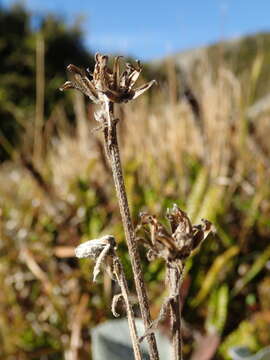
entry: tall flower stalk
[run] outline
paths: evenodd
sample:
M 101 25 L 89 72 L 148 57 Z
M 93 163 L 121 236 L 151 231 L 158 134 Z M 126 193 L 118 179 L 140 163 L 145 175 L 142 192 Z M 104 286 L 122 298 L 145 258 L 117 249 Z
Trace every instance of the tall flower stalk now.
M 155 81 L 151 81 L 138 88 L 133 88 L 141 72 L 142 68 L 138 61 L 136 66 L 127 63 L 125 69 L 120 76 L 119 56 L 115 58 L 113 70 L 108 69 L 108 57 L 97 53 L 95 67 L 91 81 L 85 72 L 73 65 L 69 65 L 68 69 L 73 77 L 73 81 L 68 81 L 63 85 L 62 90 L 73 88 L 80 90 L 94 102 L 101 105 L 99 111 L 95 113 L 95 118 L 99 123 L 104 135 L 104 143 L 106 155 L 111 168 L 127 243 L 133 271 L 135 284 L 141 312 L 145 327 L 145 333 L 140 340 L 147 338 L 149 346 L 150 359 L 155 360 L 159 358 L 154 331 L 158 324 L 166 315 L 170 309 L 173 354 L 173 360 L 183 360 L 182 346 L 180 290 L 183 277 L 186 260 L 201 243 L 212 229 L 210 221 L 204 220 L 198 225 L 192 225 L 188 215 L 175 205 L 168 211 L 167 216 L 170 226 L 169 230 L 157 221 L 156 217 L 147 213 L 140 213 L 140 222 L 136 230 L 144 229 L 145 235 L 142 240 L 149 250 L 148 255 L 149 260 L 158 257 L 165 259 L 169 285 L 169 296 L 165 301 L 161 309 L 158 319 L 152 322 L 150 314 L 149 305 L 141 266 L 141 262 L 137 246 L 139 239 L 135 232 L 130 213 L 122 169 L 120 153 L 117 136 L 117 120 L 114 115 L 114 103 L 127 102 L 136 98 L 150 88 Z M 133 339 L 137 339 L 136 331 Z M 127 304 L 127 309 L 131 308 Z M 135 330 L 131 328 L 131 332 Z
M 142 68 L 138 61 L 136 67 L 128 63 L 120 76 L 120 57 L 116 57 L 114 63 L 113 70 L 109 69 L 107 56 L 96 54 L 96 62 L 93 74 L 88 74 L 74 65 L 69 65 L 67 69 L 73 77 L 72 81 L 68 81 L 62 86 L 61 90 L 72 89 L 76 89 L 80 91 L 90 98 L 93 102 L 100 105 L 100 109 L 96 114 L 96 120 L 100 123 L 100 127 L 104 134 L 104 145 L 108 160 L 111 166 L 118 201 L 132 267 L 134 276 L 135 285 L 138 297 L 142 317 L 146 330 L 150 327 L 152 323 L 150 312 L 149 303 L 143 276 L 140 256 L 138 251 L 134 228 L 131 217 L 126 191 L 122 169 L 120 153 L 117 136 L 117 120 L 114 115 L 114 103 L 118 103 L 127 102 L 136 98 L 147 90 L 154 84 L 154 80 L 135 89 L 133 87 L 141 72 Z M 155 360 L 159 359 L 158 351 L 155 337 L 152 332 L 147 337 L 150 359 Z
M 150 326 L 152 322 L 150 314 L 148 297 L 146 291 L 141 265 L 141 261 L 137 246 L 134 229 L 130 213 L 123 176 L 116 130 L 116 123 L 113 117 L 113 104 L 109 102 L 107 115 L 111 122 L 111 129 L 107 128 L 109 132 L 105 131 L 105 141 L 108 157 L 110 158 L 113 176 L 117 195 L 127 243 L 133 271 L 135 284 L 140 306 L 142 317 L 146 328 Z M 151 358 L 158 359 L 158 354 L 156 341 L 153 333 L 148 336 L 148 340 Z
M 193 251 L 200 246 L 201 242 L 206 238 L 212 229 L 211 223 L 203 218 L 202 224 L 196 225 L 192 225 L 190 220 L 186 213 L 175 204 L 172 209 L 167 211 L 167 219 L 170 225 L 170 229 L 168 229 L 157 220 L 156 216 L 146 213 L 140 213 L 140 221 L 136 232 L 143 230 L 143 237 L 138 237 L 149 250 L 147 256 L 150 261 L 156 258 L 163 258 L 166 263 L 167 277 L 169 285 L 169 295 L 162 305 L 158 318 L 154 321 L 141 340 L 147 335 L 155 330 L 159 323 L 165 318 L 168 311 L 170 311 L 172 342 L 173 351 L 172 356 L 172 360 L 183 360 L 182 341 L 181 314 L 180 291 L 183 278 L 186 260 L 190 257 Z

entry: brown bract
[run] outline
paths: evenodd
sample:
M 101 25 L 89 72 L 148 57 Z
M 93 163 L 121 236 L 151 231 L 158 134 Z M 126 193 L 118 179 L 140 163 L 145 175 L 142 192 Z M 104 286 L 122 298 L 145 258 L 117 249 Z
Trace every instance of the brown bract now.
M 183 261 L 184 260 L 191 255 L 192 251 L 196 249 L 212 230 L 212 226 L 210 222 L 202 218 L 202 223 L 198 225 L 192 225 L 190 220 L 185 212 L 180 209 L 175 203 L 173 208 L 167 211 L 167 218 L 170 225 L 171 231 L 167 230 L 165 226 L 158 221 L 155 216 L 147 213 L 140 213 L 140 222 L 137 230 L 142 228 L 147 236 L 142 239 L 146 245 L 150 250 L 150 258 L 160 257 L 164 258 L 168 261 L 179 260 Z
M 129 101 L 135 99 L 149 89 L 155 82 L 155 79 L 137 88 L 133 89 L 134 86 L 143 68 L 138 60 L 136 66 L 126 63 L 124 71 L 120 74 L 120 57 L 115 57 L 113 68 L 112 71 L 108 66 L 108 56 L 96 54 L 95 59 L 96 61 L 94 71 L 92 75 L 92 79 L 90 80 L 85 71 L 72 64 L 68 65 L 67 69 L 72 75 L 72 80 L 64 83 L 60 89 L 61 90 L 72 89 L 76 89 L 80 91 L 95 103 L 102 103 L 106 101 L 110 101 L 116 103 L 128 102 Z

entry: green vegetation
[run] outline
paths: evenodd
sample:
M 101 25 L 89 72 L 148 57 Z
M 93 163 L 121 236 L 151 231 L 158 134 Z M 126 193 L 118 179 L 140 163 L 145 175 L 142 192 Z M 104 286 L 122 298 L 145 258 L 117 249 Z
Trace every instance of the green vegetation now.
M 74 62 L 86 67 L 93 65 L 93 60 L 83 46 L 82 38 L 82 34 L 78 25 L 74 25 L 74 27 L 68 27 L 61 21 L 53 16 L 48 16 L 34 20 L 39 22 L 38 30 L 34 31 L 31 27 L 31 17 L 21 5 L 17 5 L 10 9 L 0 8 L 0 31 L 1 35 L 0 42 L 1 75 L 0 86 L 0 115 L 1 119 L 0 128 L 0 137 L 3 137 L 13 145 L 19 140 L 18 134 L 26 129 L 29 119 L 35 115 L 36 107 L 36 100 L 38 96 L 36 92 L 36 66 L 39 59 L 37 54 L 38 48 L 38 40 L 44 41 L 45 45 L 44 56 L 45 61 L 44 78 L 46 85 L 44 89 L 44 108 L 45 116 L 49 117 L 55 107 L 61 100 L 62 96 L 56 90 L 60 83 L 63 82 L 66 76 L 66 67 L 70 62 Z M 9 148 L 5 141 L 5 147 L 1 143 L 0 159 L 6 157 Z

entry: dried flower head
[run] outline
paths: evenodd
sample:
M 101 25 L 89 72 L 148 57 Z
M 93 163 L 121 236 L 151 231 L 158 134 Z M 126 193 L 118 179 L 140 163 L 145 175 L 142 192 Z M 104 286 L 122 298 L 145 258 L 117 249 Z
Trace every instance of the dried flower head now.
M 150 251 L 148 255 L 151 259 L 157 257 L 162 257 L 166 259 L 166 261 L 180 260 L 182 261 L 189 257 L 192 251 L 196 249 L 212 230 L 212 224 L 208 221 L 202 218 L 202 223 L 198 225 L 192 225 L 190 220 L 185 212 L 180 209 L 175 203 L 171 210 L 167 210 L 167 214 L 166 216 L 170 224 L 171 231 L 168 231 L 163 224 L 159 223 L 155 216 L 144 212 L 140 214 L 140 221 L 136 231 L 143 229 L 147 236 L 142 239 Z
M 102 103 L 106 101 L 109 101 L 117 103 L 127 102 L 131 100 L 135 99 L 149 89 L 155 82 L 155 79 L 137 88 L 133 89 L 134 86 L 143 68 L 138 60 L 136 66 L 126 63 L 124 71 L 120 75 L 120 58 L 119 56 L 115 58 L 112 71 L 108 66 L 108 56 L 99 54 L 96 54 L 95 59 L 96 62 L 93 74 L 88 73 L 92 79 L 87 76 L 87 72 L 82 70 L 73 64 L 68 65 L 67 70 L 72 74 L 73 79 L 64 83 L 60 90 L 73 89 L 77 89 L 87 96 L 95 103 Z

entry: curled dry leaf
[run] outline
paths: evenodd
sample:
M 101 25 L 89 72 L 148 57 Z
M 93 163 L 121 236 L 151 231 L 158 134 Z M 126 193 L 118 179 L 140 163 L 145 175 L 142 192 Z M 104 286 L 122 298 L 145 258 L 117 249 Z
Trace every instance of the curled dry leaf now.
M 112 264 L 108 257 L 110 255 L 114 256 L 114 250 L 116 246 L 115 238 L 111 235 L 107 235 L 102 238 L 91 240 L 81 244 L 75 249 L 75 253 L 76 257 L 81 258 L 88 258 L 86 257 L 92 258 L 96 261 L 93 272 L 93 281 L 95 282 L 100 271 L 101 265 L 105 263 L 107 270 L 112 274 L 111 268 Z
M 118 304 L 123 298 L 123 294 L 121 293 L 119 294 L 114 295 L 112 302 L 111 307 L 112 314 L 116 317 L 119 317 L 120 315 L 116 310 L 116 308 Z
M 87 258 L 87 257 L 96 259 L 100 254 L 104 248 L 108 245 L 115 247 L 115 240 L 113 236 L 111 235 L 107 235 L 97 239 L 95 239 L 87 241 L 81 244 L 75 248 L 75 253 L 76 257 L 81 258 Z

